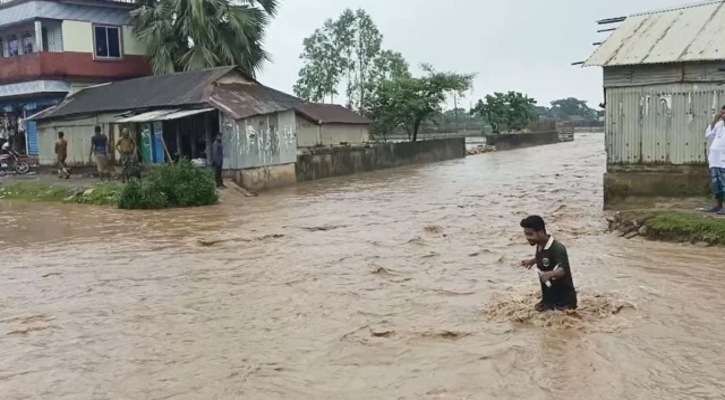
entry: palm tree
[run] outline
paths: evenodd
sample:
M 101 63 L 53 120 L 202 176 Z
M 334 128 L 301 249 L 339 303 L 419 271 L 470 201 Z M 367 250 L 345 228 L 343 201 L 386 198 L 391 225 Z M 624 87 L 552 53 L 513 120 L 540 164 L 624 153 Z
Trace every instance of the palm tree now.
M 270 60 L 270 56 L 262 47 L 265 30 L 270 20 L 276 13 L 279 0 L 143 0 L 139 8 L 130 13 L 135 36 L 146 46 L 146 52 L 155 74 L 164 74 L 220 66 L 237 65 L 250 76 L 254 76 L 264 61 Z

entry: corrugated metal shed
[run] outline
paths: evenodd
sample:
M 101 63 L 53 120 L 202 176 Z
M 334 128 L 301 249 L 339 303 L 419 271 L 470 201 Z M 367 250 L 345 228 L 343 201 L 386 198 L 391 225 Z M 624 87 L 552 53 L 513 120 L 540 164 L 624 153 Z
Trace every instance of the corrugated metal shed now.
M 705 136 L 705 129 L 725 98 L 725 88 L 714 83 L 693 85 L 680 83 L 645 87 L 625 87 L 608 89 L 606 95 L 606 145 L 608 164 L 703 164 L 707 162 L 707 142 Z
M 627 65 L 675 63 L 725 60 L 725 1 L 715 1 L 687 7 L 630 16 L 620 26 L 588 59 L 584 66 L 601 66 L 605 67 Z

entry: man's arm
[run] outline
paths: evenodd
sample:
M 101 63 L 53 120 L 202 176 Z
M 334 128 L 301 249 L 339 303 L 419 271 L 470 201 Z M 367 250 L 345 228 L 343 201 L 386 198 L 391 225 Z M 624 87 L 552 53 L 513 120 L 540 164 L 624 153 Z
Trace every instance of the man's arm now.
M 560 245 L 556 250 L 552 252 L 553 264 L 556 268 L 552 271 L 541 274 L 541 281 L 556 280 L 563 278 L 570 273 L 570 267 L 567 250 L 563 245 Z
M 716 127 L 719 121 L 723 120 L 723 115 L 722 113 L 718 113 L 714 118 L 710 125 L 708 127 L 706 131 L 706 138 L 709 139 L 716 134 Z
M 57 156 L 59 148 L 59 143 L 57 142 L 55 143 L 55 147 L 54 151 Z

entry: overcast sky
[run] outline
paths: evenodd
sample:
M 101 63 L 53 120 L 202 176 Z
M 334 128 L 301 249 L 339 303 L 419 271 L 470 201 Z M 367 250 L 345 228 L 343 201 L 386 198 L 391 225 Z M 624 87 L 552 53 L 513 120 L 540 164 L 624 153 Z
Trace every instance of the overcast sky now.
M 301 63 L 302 40 L 330 18 L 337 18 L 345 8 L 363 8 L 370 14 L 383 35 L 383 48 L 401 52 L 412 66 L 425 62 L 433 64 L 436 69 L 477 74 L 473 91 L 460 104 L 464 107 L 491 92 L 514 90 L 523 92 L 537 99 L 540 104 L 546 104 L 555 99 L 572 96 L 588 100 L 593 107 L 602 102 L 601 69 L 574 67 L 570 63 L 585 60 L 594 49 L 593 43 L 605 39 L 607 34 L 598 34 L 596 20 L 627 15 L 643 11 L 670 7 L 693 2 L 685 0 L 612 0 L 603 1 L 581 0 L 310 0 L 280 0 L 280 11 L 267 32 L 266 47 L 273 57 L 273 62 L 265 64 L 258 80 L 267 85 L 291 94 Z

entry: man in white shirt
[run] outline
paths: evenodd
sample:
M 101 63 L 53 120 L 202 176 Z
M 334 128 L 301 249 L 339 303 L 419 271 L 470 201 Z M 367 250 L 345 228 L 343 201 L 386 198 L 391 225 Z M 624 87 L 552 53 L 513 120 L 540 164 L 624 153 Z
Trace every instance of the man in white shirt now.
M 725 215 L 725 210 L 722 205 L 725 200 L 725 105 L 720 112 L 716 115 L 706 131 L 706 137 L 710 144 L 708 154 L 708 160 L 713 191 L 717 200 L 717 206 L 708 211 Z

